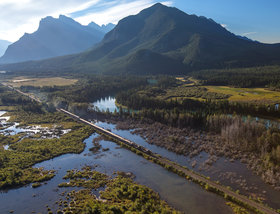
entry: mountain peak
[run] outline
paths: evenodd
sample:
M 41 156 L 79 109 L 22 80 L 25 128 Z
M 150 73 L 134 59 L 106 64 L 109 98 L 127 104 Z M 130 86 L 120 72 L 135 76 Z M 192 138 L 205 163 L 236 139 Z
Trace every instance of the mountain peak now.
M 109 23 L 105 25 L 104 24 L 101 26 L 97 24 L 94 22 L 90 22 L 88 25 L 88 27 L 90 27 L 97 30 L 102 32 L 105 33 L 106 33 L 112 30 L 115 26 L 114 24 L 110 23 Z
M 94 22 L 93 21 L 89 23 L 88 26 L 91 27 L 96 28 L 100 28 L 100 26 Z
M 66 16 L 61 14 L 60 16 L 59 14 L 59 19 L 63 19 L 61 20 L 65 19 L 69 19 L 70 18 Z
M 48 16 L 44 18 L 41 19 L 40 24 L 41 25 L 47 24 L 62 23 L 66 23 L 70 24 L 70 23 L 74 24 L 74 23 L 78 24 L 75 20 L 71 19 L 71 18 L 64 15 L 59 15 L 59 17 L 57 18 L 51 17 L 53 16 Z
M 157 3 L 153 5 L 152 6 L 141 11 L 139 14 L 146 14 L 146 13 L 150 14 L 155 12 L 159 10 L 161 11 L 162 10 L 166 10 L 164 9 L 170 10 L 175 9 L 164 5 L 161 3 Z
M 163 4 L 159 2 L 157 3 L 156 3 L 151 7 L 150 8 L 156 7 L 159 8 L 164 7 L 168 7 Z
M 46 17 L 41 20 L 38 30 L 31 34 L 25 33 L 18 41 L 13 44 L 9 46 L 3 57 L 0 58 L 0 63 L 9 63 L 26 61 L 31 60 L 36 60 L 71 54 L 78 53 L 92 47 L 97 43 L 103 39 L 104 33 L 100 31 L 94 29 L 87 26 L 84 26 L 69 17 L 61 15 L 57 18 L 49 16 Z
M 55 18 L 51 16 L 47 16 L 45 17 L 40 20 L 40 24 L 45 22 L 49 22 L 55 20 Z
M 58 20 L 64 22 L 65 22 L 68 23 L 66 22 L 71 23 L 78 23 L 76 21 L 69 17 L 64 15 L 59 15 L 59 16 Z

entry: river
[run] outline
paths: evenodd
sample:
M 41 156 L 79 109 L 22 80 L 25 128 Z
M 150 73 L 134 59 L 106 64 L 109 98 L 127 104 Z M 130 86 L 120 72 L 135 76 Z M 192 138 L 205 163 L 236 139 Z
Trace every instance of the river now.
M 112 142 L 103 140 L 99 144 L 104 148 L 109 148 L 109 150 L 94 154 L 88 150 L 92 147 L 92 140 L 99 135 L 93 134 L 83 142 L 86 144 L 85 150 L 80 154 L 66 154 L 44 162 L 36 164 L 34 167 L 43 167 L 48 170 L 53 169 L 58 172 L 55 177 L 40 187 L 35 189 L 28 185 L 24 187 L 9 190 L 0 194 L 0 213 L 8 213 L 11 209 L 16 213 L 29 213 L 36 212 L 47 213 L 46 204 L 54 211 L 59 207 L 55 202 L 64 198 L 61 194 L 65 191 L 70 191 L 74 188 L 58 188 L 58 184 L 64 182 L 63 177 L 69 169 L 81 169 L 84 165 L 97 166 L 96 170 L 106 173 L 109 175 L 116 171 L 132 172 L 136 176 L 135 181 L 151 188 L 160 194 L 161 198 L 177 209 L 187 213 L 197 214 L 204 213 L 214 214 L 219 213 L 231 213 L 231 209 L 225 205 L 226 200 L 212 193 L 203 190 L 200 186 L 189 181 L 151 162 L 125 149 Z M 217 180 L 216 170 L 225 171 L 233 171 L 243 175 L 248 181 L 259 187 L 258 191 L 266 191 L 267 200 L 272 207 L 279 208 L 279 202 L 280 194 L 247 169 L 245 165 L 237 161 L 232 163 L 222 158 L 220 158 L 209 171 L 205 171 L 199 172 Z M 117 130 L 114 124 L 102 122 L 96 122 L 100 126 L 111 129 L 115 133 L 134 141 L 139 144 L 149 149 L 183 165 L 190 167 L 190 162 L 188 157 L 178 155 L 163 148 L 149 144 L 140 136 L 131 134 L 131 130 Z M 100 110 L 105 110 L 108 108 L 112 112 L 116 109 L 114 97 L 109 97 L 94 103 Z M 207 158 L 207 154 L 203 153 L 197 160 L 202 162 Z M 226 184 L 231 184 L 226 181 L 221 181 Z
M 212 180 L 218 180 L 223 184 L 227 186 L 231 186 L 235 190 L 239 189 L 242 194 L 248 195 L 257 195 L 261 196 L 265 198 L 265 203 L 276 209 L 280 209 L 280 191 L 275 190 L 273 187 L 267 184 L 258 176 L 251 171 L 252 170 L 247 169 L 246 165 L 238 161 L 231 161 L 228 159 L 221 157 L 207 170 L 202 170 L 198 168 L 204 161 L 208 159 L 209 154 L 203 152 L 196 156 L 192 158 L 181 155 L 176 154 L 161 147 L 147 143 L 143 138 L 137 135 L 131 134 L 132 130 L 117 130 L 115 125 L 113 124 L 103 122 L 99 122 L 96 124 L 106 129 L 110 129 L 112 132 L 117 134 L 123 137 L 131 140 L 147 148 L 153 152 L 161 155 L 170 159 L 171 160 L 189 168 L 192 168 L 191 164 L 194 160 L 198 163 L 196 165 L 193 169 L 198 172 L 206 176 L 210 176 Z M 110 112 L 114 112 L 117 106 L 113 107 L 112 103 L 116 103 L 113 97 L 110 97 L 110 99 L 101 99 L 97 102 L 92 104 L 96 106 L 101 110 L 105 110 L 108 100 L 110 104 Z M 241 180 L 246 181 L 246 185 L 251 189 L 246 190 L 240 186 Z M 259 119 L 259 121 L 262 121 L 266 124 L 270 123 L 270 121 L 265 119 Z M 219 175 L 224 174 L 228 178 L 223 178 Z M 238 182 L 233 181 L 233 175 L 235 179 L 240 181 Z
M 205 191 L 197 185 L 185 179 L 174 174 L 155 164 L 148 161 L 140 156 L 138 156 L 128 150 L 121 148 L 113 142 L 105 141 L 100 142 L 103 148 L 109 148 L 109 151 L 96 154 L 92 154 L 89 150 L 92 146 L 92 140 L 99 135 L 94 134 L 85 140 L 86 148 L 81 154 L 67 154 L 35 165 L 34 167 L 43 167 L 46 169 L 52 169 L 57 170 L 56 176 L 45 184 L 38 188 L 34 189 L 30 185 L 0 193 L 0 207 L 1 213 L 7 213 L 11 210 L 14 210 L 14 213 L 29 213 L 36 212 L 47 213 L 46 204 L 54 211 L 58 208 L 55 202 L 62 198 L 61 193 L 65 191 L 71 191 L 73 188 L 58 188 L 57 185 L 63 182 L 63 177 L 69 169 L 81 169 L 84 165 L 97 166 L 96 170 L 106 173 L 110 175 L 115 171 L 120 171 L 131 172 L 136 176 L 135 180 L 139 183 L 150 187 L 159 193 L 162 199 L 166 200 L 169 204 L 186 213 L 205 213 L 206 209 L 208 214 L 221 213 L 230 213 L 229 207 L 225 205 L 224 199 L 212 193 Z
M 64 182 L 63 177 L 69 169 L 81 169 L 84 165 L 97 166 L 96 170 L 106 173 L 109 175 L 116 171 L 132 172 L 136 176 L 134 181 L 147 186 L 159 193 L 162 199 L 167 201 L 170 205 L 183 212 L 196 214 L 205 213 L 206 209 L 208 214 L 225 213 L 230 213 L 231 209 L 226 205 L 224 199 L 212 193 L 203 190 L 200 186 L 189 181 L 163 168 L 158 165 L 148 161 L 142 157 L 135 154 L 126 149 L 119 147 L 116 143 L 103 140 L 100 143 L 103 148 L 109 148 L 109 150 L 94 154 L 88 150 L 93 146 L 92 140 L 99 135 L 93 134 L 83 142 L 86 144 L 85 150 L 80 154 L 68 154 L 57 157 L 53 159 L 36 164 L 34 167 L 43 167 L 48 170 L 53 169 L 57 171 L 56 176 L 51 180 L 46 182 L 39 188 L 32 188 L 31 184 L 20 188 L 11 189 L 0 192 L 0 213 L 9 213 L 11 210 L 14 213 L 47 213 L 47 205 L 54 211 L 58 209 L 56 202 L 60 199 L 66 200 L 61 194 L 65 191 L 70 192 L 74 188 L 58 188 L 58 184 Z

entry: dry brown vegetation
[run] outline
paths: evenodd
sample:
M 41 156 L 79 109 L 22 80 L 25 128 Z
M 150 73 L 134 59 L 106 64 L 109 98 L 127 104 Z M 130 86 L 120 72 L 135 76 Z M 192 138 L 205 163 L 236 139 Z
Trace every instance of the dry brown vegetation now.
M 263 142 L 261 141 L 267 138 L 261 137 L 263 133 L 268 135 L 262 126 L 255 126 L 249 123 L 241 123 L 240 118 L 231 120 L 231 122 L 220 122 L 223 126 L 221 133 L 198 131 L 188 128 L 183 128 L 183 129 L 172 127 L 159 123 L 150 121 L 127 119 L 123 120 L 119 119 L 110 121 L 116 123 L 118 129 L 133 129 L 132 133 L 142 136 L 148 143 L 163 147 L 178 154 L 189 156 L 190 158 L 198 156 L 204 151 L 210 155 L 208 159 L 198 168 L 206 170 L 221 157 L 225 157 L 231 160 L 239 160 L 243 163 L 247 164 L 248 168 L 249 168 L 262 177 L 263 180 L 272 185 L 277 189 L 280 189 L 280 170 L 278 164 L 273 164 L 273 157 L 278 158 L 278 152 L 272 149 L 270 157 L 268 151 L 269 143 L 274 142 L 270 140 Z M 253 144 L 258 137 L 259 141 L 260 149 L 261 154 L 257 153 L 254 149 Z M 243 185 L 245 190 L 249 189 L 247 185 Z M 275 140 L 277 141 L 276 134 L 273 135 Z M 195 167 L 197 163 L 193 162 L 193 166 Z M 257 131 L 260 134 L 256 134 Z

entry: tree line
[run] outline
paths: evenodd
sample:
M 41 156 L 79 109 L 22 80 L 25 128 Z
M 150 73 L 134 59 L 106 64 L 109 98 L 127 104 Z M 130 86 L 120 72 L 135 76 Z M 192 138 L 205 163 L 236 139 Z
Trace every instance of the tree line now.
M 218 85 L 240 87 L 248 88 L 253 87 L 266 87 L 266 86 L 271 88 L 280 89 L 280 66 L 266 66 L 262 67 L 238 68 L 233 69 L 229 69 L 209 70 L 196 71 L 190 74 L 192 76 L 197 79 L 201 81 L 203 85 Z

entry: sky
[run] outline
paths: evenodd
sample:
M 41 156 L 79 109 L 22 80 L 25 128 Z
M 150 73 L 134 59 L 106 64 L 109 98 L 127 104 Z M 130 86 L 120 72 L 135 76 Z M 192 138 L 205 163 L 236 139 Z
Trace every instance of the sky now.
M 0 39 L 7 40 L 13 42 L 17 41 L 25 33 L 31 33 L 37 30 L 40 20 L 47 16 L 58 17 L 60 14 L 69 16 L 84 25 L 86 25 L 92 21 L 100 25 L 110 23 L 116 24 L 121 19 L 129 15 L 133 15 L 150 6 L 158 2 L 162 3 L 166 5 L 175 7 L 189 14 L 194 14 L 211 18 L 216 21 L 233 33 L 266 43 L 280 43 L 280 0 L 163 0 L 159 1 L 155 0 L 0 0 Z

